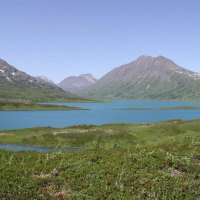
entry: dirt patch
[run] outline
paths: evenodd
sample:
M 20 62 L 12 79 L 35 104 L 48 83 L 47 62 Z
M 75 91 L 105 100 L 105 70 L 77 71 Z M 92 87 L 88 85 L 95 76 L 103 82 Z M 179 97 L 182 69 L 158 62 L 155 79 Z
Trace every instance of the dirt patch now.
M 171 177 L 179 177 L 183 175 L 184 173 L 174 168 L 168 168 L 168 172 L 169 172 Z
M 15 134 L 9 133 L 0 133 L 0 136 L 4 136 L 13 135 Z
M 85 130 L 78 129 L 74 130 L 69 130 L 57 132 L 53 132 L 53 135 L 66 134 L 66 135 L 69 134 L 74 134 L 87 133 L 92 131 L 96 131 L 98 129 Z
M 43 179 L 45 179 L 58 176 L 60 172 L 59 171 L 59 170 L 55 168 L 55 169 L 52 170 L 49 174 L 45 174 L 42 172 L 41 174 L 37 175 L 33 175 L 34 178 Z
M 197 164 L 200 165 L 200 155 L 193 155 L 195 156 L 191 157 L 191 160 Z
M 108 129 L 104 131 L 108 134 L 114 134 L 114 131 L 112 129 Z

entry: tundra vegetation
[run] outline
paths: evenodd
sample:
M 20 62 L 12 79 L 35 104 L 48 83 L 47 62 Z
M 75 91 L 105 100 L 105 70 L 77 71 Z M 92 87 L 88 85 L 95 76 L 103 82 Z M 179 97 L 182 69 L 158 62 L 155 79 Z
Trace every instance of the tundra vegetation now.
M 200 198 L 200 120 L 183 121 L 179 120 L 170 120 L 170 121 L 148 124 L 111 124 L 99 126 L 87 125 L 83 125 L 57 129 L 49 127 L 4 131 L 0 131 L 0 143 L 5 144 L 17 144 L 47 146 L 59 146 L 63 147 L 70 146 L 82 147 L 80 151 L 70 152 L 62 151 L 58 151 L 46 153 L 30 152 L 16 152 L 0 150 L 0 199 L 35 199 L 39 200 L 52 199 L 163 199 L 182 199 L 195 200 Z
M 58 110 L 84 110 L 78 107 L 63 106 L 59 105 L 43 104 L 38 104 L 29 102 L 27 103 L 11 102 L 0 102 L 0 111 L 4 110 L 5 111 L 10 111 L 27 110 Z

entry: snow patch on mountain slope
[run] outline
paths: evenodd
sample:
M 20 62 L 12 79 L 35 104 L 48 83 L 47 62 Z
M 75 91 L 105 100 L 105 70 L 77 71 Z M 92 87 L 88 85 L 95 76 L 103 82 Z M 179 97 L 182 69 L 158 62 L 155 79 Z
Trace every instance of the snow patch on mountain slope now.
M 47 83 L 54 84 L 54 82 L 52 80 L 45 76 L 38 76 L 34 77 L 36 78 L 43 81 Z
M 95 80 L 93 79 L 94 78 L 87 75 L 81 75 L 89 81 L 87 82 L 94 83 L 95 83 Z

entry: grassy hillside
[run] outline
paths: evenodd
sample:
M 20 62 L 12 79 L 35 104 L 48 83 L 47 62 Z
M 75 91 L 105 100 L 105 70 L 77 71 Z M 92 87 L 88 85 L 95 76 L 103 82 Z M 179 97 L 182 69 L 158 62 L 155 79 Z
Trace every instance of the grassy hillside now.
M 74 107 L 64 106 L 44 104 L 27 103 L 22 103 L 6 102 L 0 102 L 0 111 L 2 110 L 6 111 L 13 110 L 79 110 L 82 108 Z
M 99 126 L 91 126 L 85 125 L 59 129 L 47 128 L 40 128 L 6 131 L 0 131 L 0 142 L 5 143 L 39 145 L 50 146 L 74 146 L 87 147 L 82 150 L 77 152 L 58 152 L 50 153 L 18 152 L 0 151 L 0 192 L 0 199 L 81 199 L 182 199 L 195 200 L 200 198 L 200 120 L 186 121 L 173 120 L 165 122 L 150 124 L 114 124 Z
M 31 88 L 21 87 L 17 85 L 10 85 L 0 80 L 0 97 L 3 98 L 9 98 L 22 99 L 36 101 L 76 101 L 83 100 L 83 99 L 77 96 L 65 92 L 61 90 L 59 91 L 47 89 L 39 89 Z
M 105 87 L 96 86 L 87 91 L 91 98 L 105 98 L 105 97 L 113 99 L 144 99 L 167 100 L 171 100 L 194 101 L 200 101 L 200 89 L 199 91 L 200 82 L 199 80 L 193 81 L 189 79 L 184 79 L 182 80 L 177 84 L 175 80 L 167 83 L 163 83 L 158 80 L 153 80 L 153 79 L 143 83 L 137 85 L 136 83 L 130 83 L 132 82 L 122 84 L 118 82 L 114 82 L 111 84 L 109 84 Z

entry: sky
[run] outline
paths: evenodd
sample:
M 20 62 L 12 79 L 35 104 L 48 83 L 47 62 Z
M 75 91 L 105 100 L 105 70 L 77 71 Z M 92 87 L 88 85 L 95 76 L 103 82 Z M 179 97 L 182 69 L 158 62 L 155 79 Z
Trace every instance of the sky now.
M 98 79 L 113 68 L 132 61 L 143 55 L 157 56 L 162 55 L 172 60 L 180 66 L 189 69 L 193 71 L 200 72 L 200 0 L 0 0 L 0 58 L 5 60 L 10 64 L 23 71 L 34 76 L 43 75 L 48 77 L 57 83 L 69 76 L 87 73 L 93 73 Z

